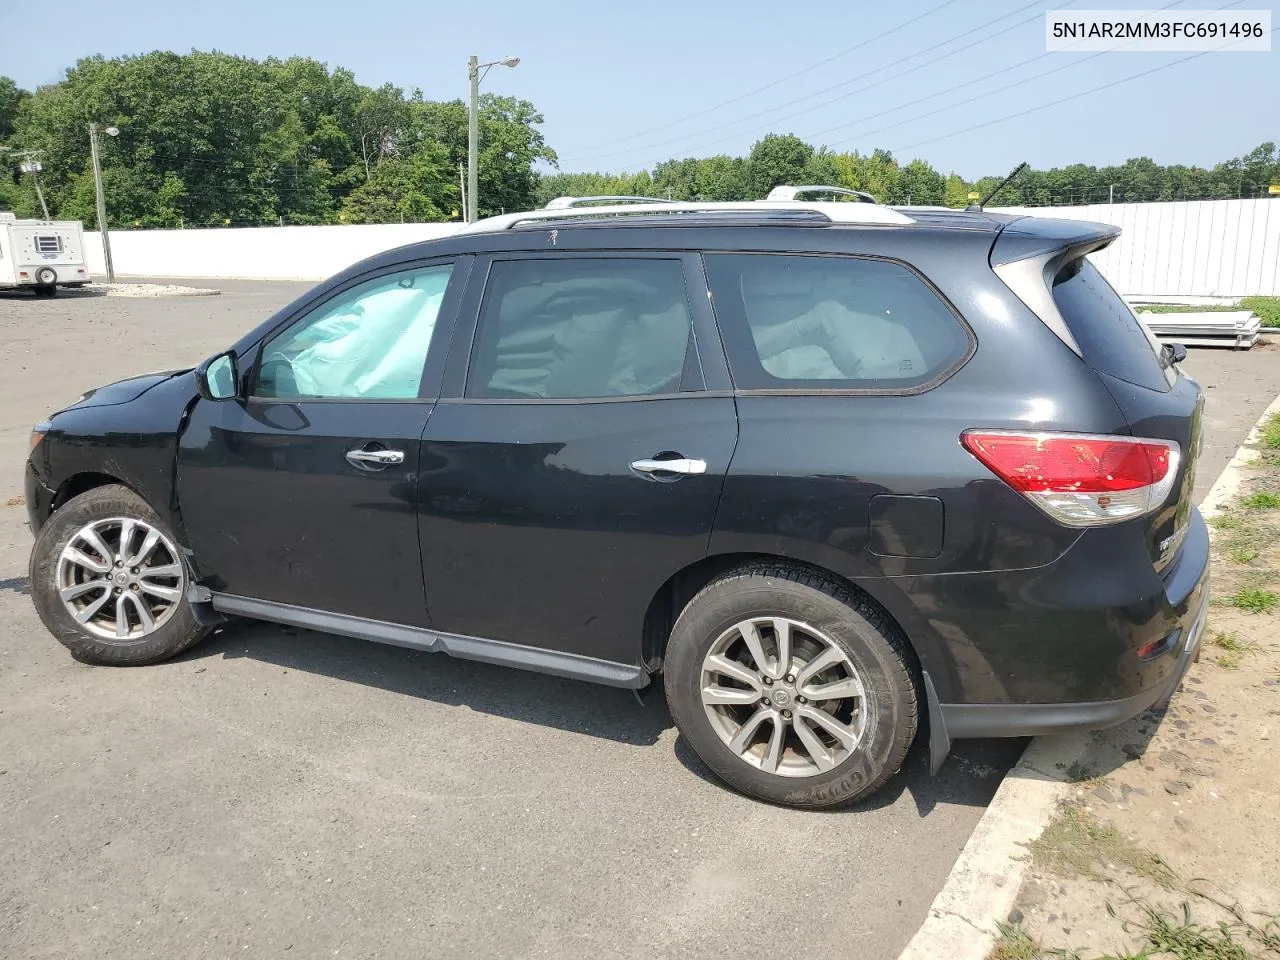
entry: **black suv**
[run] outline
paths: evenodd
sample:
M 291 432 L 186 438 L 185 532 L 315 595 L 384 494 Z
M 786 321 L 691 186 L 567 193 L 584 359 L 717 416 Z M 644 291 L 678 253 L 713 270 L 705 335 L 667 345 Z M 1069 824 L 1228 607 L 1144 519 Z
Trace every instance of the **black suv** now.
M 45 625 L 80 661 L 117 665 L 151 664 L 186 650 L 226 616 L 253 618 L 637 689 L 663 674 L 670 711 L 689 744 L 718 776 L 753 797 L 809 807 L 863 798 L 895 773 L 922 728 L 936 766 L 954 738 L 1021 735 L 1113 725 L 1165 699 L 1196 652 L 1207 601 L 1207 530 L 1191 499 L 1201 429 L 1202 391 L 1175 366 L 1183 351 L 1159 347 L 1086 258 L 1115 239 L 1115 228 L 1080 222 L 835 202 L 559 208 L 494 218 L 452 236 L 378 255 L 321 284 L 197 369 L 139 377 L 94 390 L 35 429 L 26 477 L 33 599 Z

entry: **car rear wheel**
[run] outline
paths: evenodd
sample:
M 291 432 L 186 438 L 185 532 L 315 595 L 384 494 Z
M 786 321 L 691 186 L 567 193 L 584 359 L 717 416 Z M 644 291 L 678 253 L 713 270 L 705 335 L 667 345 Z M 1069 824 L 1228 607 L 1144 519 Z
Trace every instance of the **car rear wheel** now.
M 195 644 L 206 632 L 195 618 L 186 598 L 187 571 L 172 531 L 141 497 L 121 485 L 108 485 L 81 494 L 57 510 L 41 530 L 32 552 L 30 578 L 32 594 L 38 614 L 48 629 L 79 661 L 106 665 L 143 665 L 167 659 Z
M 683 610 L 672 632 L 665 663 L 665 691 L 676 724 L 696 753 L 717 776 L 744 793 L 771 802 L 804 807 L 838 806 L 870 795 L 899 770 L 916 733 L 918 701 L 913 664 L 905 640 L 880 610 L 839 583 L 809 570 L 781 565 L 753 565 L 731 572 L 708 585 Z

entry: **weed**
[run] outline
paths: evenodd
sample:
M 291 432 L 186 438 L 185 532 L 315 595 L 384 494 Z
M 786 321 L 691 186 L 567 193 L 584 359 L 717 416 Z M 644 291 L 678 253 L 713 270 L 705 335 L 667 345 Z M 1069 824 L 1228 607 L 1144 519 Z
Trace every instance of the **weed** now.
M 1241 499 L 1241 505 L 1248 509 L 1273 509 L 1280 508 L 1280 493 L 1268 491 L 1262 491 Z
M 1228 598 L 1229 604 L 1247 612 L 1256 613 L 1271 612 L 1280 602 L 1280 596 L 1269 590 L 1253 587 L 1247 587 L 1239 590 Z
M 1224 651 L 1213 658 L 1214 662 L 1225 669 L 1234 669 L 1239 666 L 1244 656 L 1254 648 L 1254 644 L 1241 640 L 1238 634 L 1234 631 L 1212 631 L 1207 640 L 1208 645 Z
M 1103 882 L 1112 867 L 1118 865 L 1167 889 L 1174 887 L 1177 882 L 1176 876 L 1163 859 L 1126 839 L 1116 828 L 1093 817 L 1078 803 L 1064 802 L 1041 835 L 1028 846 L 1033 862 L 1061 874 L 1076 875 Z
M 1226 530 L 1239 529 L 1244 527 L 1245 522 L 1243 518 L 1236 514 L 1228 512 L 1224 512 L 1213 517 L 1208 520 L 1209 525 L 1219 530 Z
M 1040 946 L 1020 926 L 999 922 L 997 926 L 998 936 L 986 960 L 1040 960 L 1043 956 Z
M 1252 960 L 1256 955 L 1250 946 L 1261 946 L 1269 952 L 1280 942 L 1275 939 L 1274 919 L 1263 928 L 1247 922 L 1239 908 L 1220 904 L 1235 919 L 1231 922 L 1221 921 L 1211 926 L 1194 921 L 1190 902 L 1181 903 L 1181 916 L 1143 900 L 1135 900 L 1130 903 L 1138 908 L 1139 918 L 1122 920 L 1122 928 L 1128 933 L 1138 932 L 1145 942 L 1142 957 L 1154 955 L 1179 960 Z M 1108 904 L 1108 913 L 1115 918 L 1117 912 Z

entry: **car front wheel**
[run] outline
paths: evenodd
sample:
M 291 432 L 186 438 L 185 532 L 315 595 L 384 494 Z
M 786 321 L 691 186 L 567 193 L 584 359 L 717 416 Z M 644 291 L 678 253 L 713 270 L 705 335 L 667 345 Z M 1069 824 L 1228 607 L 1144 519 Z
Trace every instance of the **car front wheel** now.
M 30 570 L 31 591 L 38 614 L 47 628 L 78 660 L 88 663 L 120 666 L 150 664 L 172 657 L 196 643 L 206 633 L 194 616 L 186 597 L 187 571 L 172 531 L 146 501 L 124 486 L 110 485 L 96 488 L 66 502 L 41 529 L 32 552 Z
M 769 802 L 805 807 L 823 807 L 849 804 L 874 792 L 899 770 L 916 733 L 918 702 L 913 663 L 904 638 L 880 610 L 838 582 L 804 568 L 781 565 L 753 565 L 736 570 L 707 585 L 685 608 L 672 631 L 664 668 L 667 700 L 681 733 L 714 774 L 744 793 Z

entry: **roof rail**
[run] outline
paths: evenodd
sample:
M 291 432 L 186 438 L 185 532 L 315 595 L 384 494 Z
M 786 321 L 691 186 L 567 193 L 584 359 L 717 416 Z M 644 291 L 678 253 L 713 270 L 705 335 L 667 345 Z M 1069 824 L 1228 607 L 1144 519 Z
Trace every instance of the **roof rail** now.
M 776 201 L 688 202 L 671 202 L 590 206 L 565 209 L 543 209 L 486 218 L 461 227 L 460 233 L 494 232 L 510 229 L 518 225 L 540 221 L 643 216 L 649 217 L 705 213 L 728 213 L 764 219 L 777 212 L 790 211 L 809 212 L 834 224 L 853 224 L 899 226 L 913 223 L 913 219 L 899 211 L 876 204 L 829 202 Z
M 853 197 L 864 203 L 877 203 L 876 197 L 867 192 L 826 185 L 779 185 L 771 190 L 766 199 L 770 201 L 784 201 L 797 200 L 802 194 L 815 193 L 830 193 Z
M 620 203 L 628 203 L 663 204 L 673 202 L 665 198 L 619 195 L 598 195 L 581 197 L 565 196 L 555 198 L 548 202 L 543 209 L 568 209 L 591 204 L 606 202 L 615 204 Z

